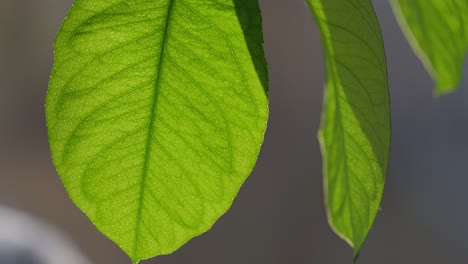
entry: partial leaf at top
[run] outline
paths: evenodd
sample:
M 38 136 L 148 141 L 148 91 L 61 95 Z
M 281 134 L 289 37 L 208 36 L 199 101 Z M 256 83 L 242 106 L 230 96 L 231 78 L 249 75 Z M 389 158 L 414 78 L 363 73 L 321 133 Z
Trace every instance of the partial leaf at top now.
M 326 206 L 330 225 L 336 233 L 353 247 L 357 256 L 378 211 L 384 186 L 388 158 L 390 138 L 390 116 L 386 61 L 380 28 L 370 0 L 307 0 L 321 31 L 326 60 L 327 78 L 324 107 L 321 129 L 319 134 L 324 160 L 324 182 Z
M 263 138 L 267 120 L 267 71 L 262 47 L 261 18 L 257 0 L 76 0 L 58 35 L 55 46 L 55 63 L 48 92 L 46 108 L 51 151 L 55 165 L 70 196 L 77 206 L 83 210 L 100 231 L 118 244 L 134 262 L 154 256 L 171 253 L 192 238 L 208 230 L 213 224 L 230 206 L 240 187 L 254 166 Z
M 453 91 L 460 82 L 463 75 L 463 69 L 465 57 L 468 50 L 468 0 L 392 0 L 395 13 L 413 48 L 420 56 L 425 65 L 433 75 L 436 83 L 437 93 L 441 94 Z

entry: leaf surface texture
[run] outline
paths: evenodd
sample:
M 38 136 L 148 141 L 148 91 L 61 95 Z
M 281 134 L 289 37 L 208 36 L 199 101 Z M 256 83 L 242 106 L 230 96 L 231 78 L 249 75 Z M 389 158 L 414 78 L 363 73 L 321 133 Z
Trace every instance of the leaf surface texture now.
M 326 58 L 327 81 L 325 94 L 324 109 L 319 137 L 321 144 L 324 161 L 324 175 L 325 199 L 329 222 L 334 231 L 354 248 L 356 257 L 369 231 L 378 211 L 383 190 L 388 160 L 390 137 L 390 116 L 386 61 L 380 28 L 370 0 L 307 0 L 320 29 Z
M 55 61 L 47 97 L 46 108 L 50 145 L 55 166 L 71 198 L 78 207 L 83 210 L 99 230 L 119 245 L 130 257 L 134 263 L 158 255 L 171 253 L 192 238 L 208 230 L 213 224 L 230 206 L 240 187 L 253 168 L 263 139 L 268 115 L 267 98 L 267 71 L 263 51 L 260 11 L 256 0 L 76 0 L 57 37 L 55 45 Z

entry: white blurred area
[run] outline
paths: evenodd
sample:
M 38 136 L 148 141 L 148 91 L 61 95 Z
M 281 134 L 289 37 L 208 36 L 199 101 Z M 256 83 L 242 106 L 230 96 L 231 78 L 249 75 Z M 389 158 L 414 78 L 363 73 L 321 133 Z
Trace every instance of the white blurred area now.
M 66 236 L 58 230 L 47 224 L 41 222 L 37 219 L 23 212 L 0 206 L 0 264 L 92 264 L 79 250 L 71 241 L 70 238 Z

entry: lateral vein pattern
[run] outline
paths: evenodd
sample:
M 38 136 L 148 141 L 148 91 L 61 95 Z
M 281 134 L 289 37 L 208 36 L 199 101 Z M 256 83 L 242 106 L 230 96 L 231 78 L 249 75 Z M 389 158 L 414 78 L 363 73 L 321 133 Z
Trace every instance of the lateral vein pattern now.
M 356 258 L 363 243 L 372 225 L 379 208 L 385 180 L 390 142 L 390 112 L 385 53 L 379 25 L 370 0 L 307 0 L 320 29 L 326 57 L 327 80 L 321 129 L 319 135 L 324 161 L 324 179 L 325 199 L 329 222 L 334 231 L 354 248 Z
M 76 0 L 59 32 L 55 45 L 55 62 L 47 97 L 46 110 L 51 150 L 55 166 L 73 202 L 84 211 L 98 229 L 116 243 L 127 253 L 134 263 L 158 255 L 171 253 L 192 238 L 208 230 L 220 216 L 227 211 L 241 186 L 254 167 L 264 135 L 268 114 L 268 75 L 264 56 L 260 9 L 256 0 L 136 0 L 132 1 L 112 0 Z

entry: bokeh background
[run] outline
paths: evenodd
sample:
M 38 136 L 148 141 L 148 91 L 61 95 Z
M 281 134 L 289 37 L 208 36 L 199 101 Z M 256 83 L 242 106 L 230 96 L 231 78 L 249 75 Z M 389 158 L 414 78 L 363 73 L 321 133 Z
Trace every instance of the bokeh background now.
M 256 168 L 241 190 L 230 211 L 218 221 L 209 232 L 191 241 L 171 256 L 161 256 L 142 263 L 174 264 L 189 263 L 218 264 L 351 263 L 352 250 L 328 228 L 323 202 L 321 158 L 317 138 L 325 73 L 319 32 L 303 0 L 261 0 L 264 21 L 265 47 L 270 73 L 270 119 L 265 141 Z M 0 0 L 0 206 L 10 208 L 0 210 L 0 264 L 51 264 L 55 263 L 100 264 L 129 264 L 129 260 L 119 248 L 98 232 L 68 197 L 52 165 L 48 145 L 44 114 L 44 99 L 53 62 L 52 43 L 62 21 L 71 5 L 73 0 Z M 468 263 L 468 71 L 465 70 L 465 79 L 456 93 L 434 99 L 432 80 L 410 48 L 395 20 L 387 0 L 374 0 L 382 28 L 387 52 L 392 111 L 393 133 L 389 172 L 381 210 L 362 252 L 360 264 L 426 263 Z M 39 256 L 28 248 L 41 247 L 49 241 L 53 245 L 62 245 L 67 261 L 57 262 L 60 254 L 48 247 L 55 260 L 32 261 Z M 10 237 L 22 238 L 14 250 L 6 241 Z M 25 232 L 34 226 L 42 232 Z M 52 243 L 54 239 L 67 242 Z M 23 220 L 11 220 L 18 216 Z

